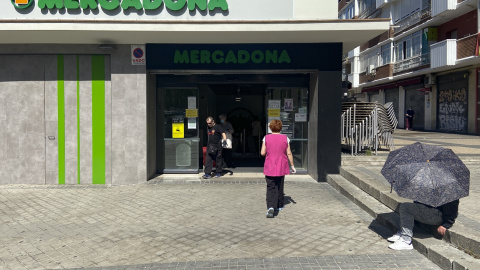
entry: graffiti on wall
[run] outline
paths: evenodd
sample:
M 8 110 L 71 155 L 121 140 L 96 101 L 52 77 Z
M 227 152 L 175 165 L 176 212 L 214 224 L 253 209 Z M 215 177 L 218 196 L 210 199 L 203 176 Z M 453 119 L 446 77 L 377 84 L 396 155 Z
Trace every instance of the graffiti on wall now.
M 438 114 L 439 128 L 440 130 L 455 131 L 466 132 L 468 125 L 467 120 L 468 110 L 467 112 L 468 105 L 467 92 L 465 88 L 460 89 L 456 89 L 440 90 L 438 98 Z

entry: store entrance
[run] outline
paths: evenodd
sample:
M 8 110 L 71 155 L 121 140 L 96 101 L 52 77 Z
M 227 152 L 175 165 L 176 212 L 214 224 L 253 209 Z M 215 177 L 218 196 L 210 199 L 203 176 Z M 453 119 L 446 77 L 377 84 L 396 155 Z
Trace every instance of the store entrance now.
M 203 150 L 207 145 L 207 131 L 206 118 L 211 115 L 219 125 L 220 115 L 224 114 L 233 127 L 231 156 L 233 161 L 232 172 L 261 172 L 265 158 L 260 155 L 263 136 L 268 133 L 267 123 L 274 119 L 282 120 L 283 126 L 282 133 L 289 137 L 295 165 L 297 172 L 307 172 L 308 134 L 307 114 L 309 101 L 308 96 L 309 74 L 283 74 L 262 75 L 250 74 L 208 74 L 174 75 L 170 74 L 156 75 L 156 88 L 155 92 L 156 100 L 155 124 L 156 154 L 156 170 L 158 174 L 171 173 L 197 173 L 202 171 L 204 158 Z
M 233 164 L 228 164 L 232 167 L 263 167 L 264 159 L 260 154 L 261 145 L 261 141 L 266 131 L 265 95 L 267 90 L 267 84 L 210 84 L 199 88 L 210 89 L 215 95 L 214 101 L 208 104 L 208 111 L 212 112 L 217 123 L 221 124 L 219 117 L 221 115 L 225 115 L 227 120 L 233 127 L 231 156 Z

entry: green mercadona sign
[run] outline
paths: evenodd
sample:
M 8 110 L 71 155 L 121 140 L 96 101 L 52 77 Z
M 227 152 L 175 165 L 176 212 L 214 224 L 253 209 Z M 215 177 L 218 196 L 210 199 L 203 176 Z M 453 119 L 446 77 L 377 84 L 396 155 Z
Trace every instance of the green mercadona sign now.
M 227 0 L 149 0 L 37 0 L 39 9 L 61 9 L 65 8 L 70 10 L 83 9 L 91 9 L 93 10 L 98 9 L 99 5 L 102 9 L 109 10 L 114 10 L 120 8 L 120 7 L 125 10 L 132 8 L 139 10 L 155 10 L 160 8 L 164 4 L 166 9 L 173 11 L 178 11 L 183 9 L 187 6 L 189 10 L 193 10 L 198 9 L 202 11 L 208 10 L 212 11 L 218 8 L 224 11 L 228 10 L 228 5 Z M 11 0 L 14 6 L 19 9 L 30 7 L 34 0 L 23 1 L 15 0 Z

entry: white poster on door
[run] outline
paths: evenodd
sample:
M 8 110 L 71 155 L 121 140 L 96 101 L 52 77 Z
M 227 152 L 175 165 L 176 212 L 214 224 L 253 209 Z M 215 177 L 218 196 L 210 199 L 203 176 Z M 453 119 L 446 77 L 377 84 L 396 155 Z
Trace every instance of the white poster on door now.
M 188 99 L 188 109 L 196 109 L 196 97 L 194 96 L 190 96 L 186 99 Z
M 196 118 L 188 118 L 188 129 L 196 129 Z
M 307 122 L 307 114 L 305 113 L 295 113 L 295 122 Z
M 281 100 L 269 100 L 268 103 L 268 108 L 271 109 L 280 109 L 281 107 Z

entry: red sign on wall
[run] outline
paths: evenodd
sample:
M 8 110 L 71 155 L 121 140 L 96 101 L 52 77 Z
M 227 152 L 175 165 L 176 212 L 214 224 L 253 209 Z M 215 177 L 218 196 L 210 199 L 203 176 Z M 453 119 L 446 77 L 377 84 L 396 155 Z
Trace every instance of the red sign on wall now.
M 143 45 L 132 45 L 131 48 L 131 53 L 132 65 L 145 65 L 146 61 L 145 52 L 145 46 Z

